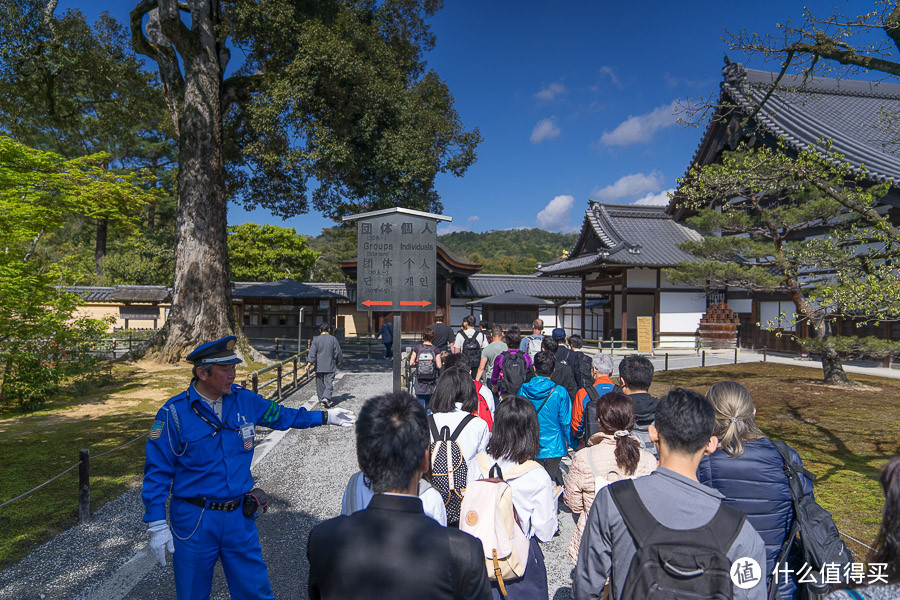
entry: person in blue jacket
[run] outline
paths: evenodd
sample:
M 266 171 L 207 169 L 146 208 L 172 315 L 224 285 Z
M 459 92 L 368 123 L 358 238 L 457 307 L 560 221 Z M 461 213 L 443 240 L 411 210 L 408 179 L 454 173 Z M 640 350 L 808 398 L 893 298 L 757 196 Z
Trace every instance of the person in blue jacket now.
M 726 503 L 745 513 L 749 522 L 760 535 L 765 545 L 766 557 L 767 589 L 771 589 L 774 566 L 793 521 L 794 513 L 791 493 L 787 477 L 783 469 L 783 459 L 772 443 L 755 424 L 756 411 L 749 392 L 737 382 L 725 381 L 714 384 L 705 396 L 715 409 L 715 436 L 719 439 L 717 451 L 701 460 L 697 473 L 699 482 L 718 490 L 725 498 Z M 796 451 L 790 448 L 791 462 L 800 474 L 804 494 L 813 494 L 812 482 L 802 473 L 802 462 Z M 798 591 L 792 578 L 779 579 L 779 594 L 782 600 L 797 598 Z
M 537 411 L 540 431 L 540 450 L 534 459 L 543 465 L 557 486 L 563 486 L 563 481 L 559 467 L 561 458 L 567 454 L 572 407 L 572 402 L 566 389 L 550 380 L 555 368 L 555 356 L 549 351 L 539 351 L 534 358 L 534 369 L 536 376 L 521 386 L 518 395 L 530 400 Z
M 200 346 L 186 357 L 193 365 L 193 377 L 187 390 L 169 399 L 159 411 L 148 435 L 142 494 L 145 510 L 143 520 L 149 527 L 151 548 L 160 564 L 164 566 L 166 549 L 172 552 L 177 599 L 209 598 L 214 566 L 220 557 L 233 599 L 269 599 L 273 597 L 261 551 L 252 504 L 245 497 L 254 487 L 250 468 L 254 449 L 255 427 L 260 426 L 274 429 L 305 428 L 328 424 L 351 426 L 355 419 L 352 413 L 340 408 L 321 411 L 288 408 L 234 384 L 235 365 L 241 362 L 234 352 L 235 336 L 229 336 Z M 166 503 L 171 491 L 171 498 L 168 524 L 166 520 Z

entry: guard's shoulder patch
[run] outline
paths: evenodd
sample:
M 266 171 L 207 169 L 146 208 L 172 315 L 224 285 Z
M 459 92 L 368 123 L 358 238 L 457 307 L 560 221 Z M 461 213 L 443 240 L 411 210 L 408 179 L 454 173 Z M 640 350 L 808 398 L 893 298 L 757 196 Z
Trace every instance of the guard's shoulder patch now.
M 160 420 L 155 420 L 149 432 L 149 439 L 155 440 L 159 438 L 162 433 L 164 426 L 164 422 Z

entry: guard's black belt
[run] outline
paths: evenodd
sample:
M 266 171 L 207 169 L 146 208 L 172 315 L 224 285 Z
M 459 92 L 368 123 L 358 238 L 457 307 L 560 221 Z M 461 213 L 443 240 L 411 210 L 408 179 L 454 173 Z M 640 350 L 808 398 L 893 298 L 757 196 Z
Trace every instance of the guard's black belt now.
M 198 507 L 213 510 L 220 510 L 225 512 L 229 512 L 235 510 L 240 507 L 242 503 L 242 499 L 234 500 L 225 502 L 211 501 L 198 497 L 193 498 L 179 498 L 182 500 Z

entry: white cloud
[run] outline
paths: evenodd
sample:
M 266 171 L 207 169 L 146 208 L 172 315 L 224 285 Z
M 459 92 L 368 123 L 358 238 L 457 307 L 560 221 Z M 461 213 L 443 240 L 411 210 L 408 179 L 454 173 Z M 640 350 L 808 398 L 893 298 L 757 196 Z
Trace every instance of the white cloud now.
M 618 88 L 622 88 L 622 83 L 615 73 L 611 66 L 602 66 L 598 71 L 599 75 L 609 77 L 610 81 Z
M 540 100 L 549 102 L 568 92 L 566 86 L 561 83 L 552 83 L 540 89 L 534 96 Z
M 552 231 L 567 230 L 571 229 L 570 224 L 571 211 L 575 201 L 574 197 L 570 195 L 558 195 L 551 200 L 544 209 L 537 214 L 537 223 L 541 228 Z
M 650 141 L 655 133 L 662 129 L 668 128 L 676 123 L 677 118 L 675 114 L 676 103 L 674 101 L 670 104 L 661 106 L 646 114 L 635 116 L 631 116 L 620 124 L 612 131 L 607 131 L 602 134 L 600 142 L 607 146 L 625 146 L 637 143 Z
M 456 232 L 470 232 L 473 225 L 481 219 L 477 215 L 472 215 L 467 218 L 464 225 L 449 224 L 445 222 L 439 223 L 437 231 L 438 236 Z
M 653 171 L 649 175 L 642 173 L 629 174 L 620 178 L 612 184 L 602 188 L 597 187 L 592 192 L 592 197 L 599 200 L 615 201 L 625 198 L 635 198 L 645 194 L 658 191 L 662 188 L 664 181 L 663 175 L 657 171 Z
M 634 202 L 635 205 L 666 206 L 668 205 L 670 201 L 669 194 L 674 194 L 676 188 L 669 188 L 671 189 L 664 190 L 658 193 L 650 193 Z
M 556 116 L 540 120 L 535 126 L 530 137 L 530 141 L 535 144 L 558 137 L 560 135 L 561 131 L 556 123 L 557 121 Z

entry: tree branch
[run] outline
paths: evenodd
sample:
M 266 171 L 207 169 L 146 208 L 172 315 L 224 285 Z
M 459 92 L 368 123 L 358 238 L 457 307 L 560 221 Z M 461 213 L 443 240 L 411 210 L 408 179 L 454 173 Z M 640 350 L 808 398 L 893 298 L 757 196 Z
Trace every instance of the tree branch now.
M 243 105 L 251 99 L 253 93 L 258 91 L 262 78 L 262 73 L 257 73 L 252 75 L 236 75 L 225 79 L 222 85 L 222 98 L 223 112 L 227 111 L 229 107 L 233 104 Z
M 178 63 L 176 50 L 161 32 L 158 20 L 157 0 L 143 0 L 130 12 L 130 27 L 132 44 L 137 52 L 154 60 L 157 64 L 164 93 L 174 128 L 174 138 L 178 138 L 180 134 L 180 121 L 184 91 L 184 80 Z M 144 35 L 143 20 L 144 15 L 149 15 L 147 29 L 150 38 Z

